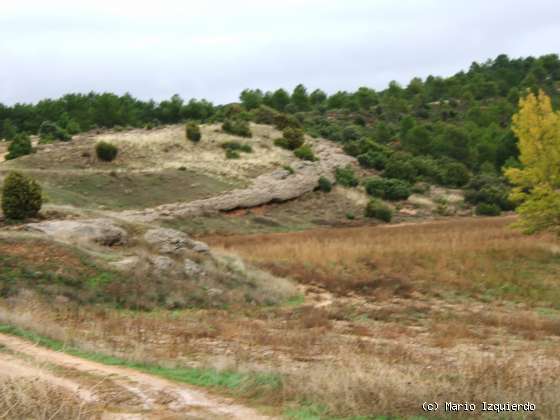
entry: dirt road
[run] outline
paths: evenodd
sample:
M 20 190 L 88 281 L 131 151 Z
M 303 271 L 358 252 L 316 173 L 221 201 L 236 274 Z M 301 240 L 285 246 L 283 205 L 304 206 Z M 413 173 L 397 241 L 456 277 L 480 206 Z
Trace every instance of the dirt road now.
M 227 399 L 211 396 L 198 389 L 126 368 L 106 365 L 40 347 L 28 341 L 0 333 L 0 376 L 21 377 L 36 377 L 76 394 L 82 401 L 102 407 L 102 419 L 205 419 L 271 419 L 258 413 L 252 409 L 238 405 Z

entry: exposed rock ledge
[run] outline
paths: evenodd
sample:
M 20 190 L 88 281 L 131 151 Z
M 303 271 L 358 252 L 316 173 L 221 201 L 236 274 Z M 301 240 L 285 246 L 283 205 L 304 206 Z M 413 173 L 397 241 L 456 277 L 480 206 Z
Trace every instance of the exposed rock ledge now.
M 217 196 L 187 203 L 174 203 L 137 211 L 126 211 L 112 214 L 114 217 L 142 222 L 149 222 L 161 219 L 199 215 L 209 211 L 226 211 L 241 208 L 249 208 L 272 202 L 282 202 L 296 198 L 315 189 L 320 177 L 324 176 L 332 180 L 334 171 L 337 167 L 356 162 L 355 159 L 347 155 L 338 147 L 332 143 L 324 140 L 313 144 L 314 151 L 319 160 L 314 162 L 299 161 L 291 167 L 296 171 L 293 175 L 283 169 L 258 176 L 250 187 L 227 192 Z

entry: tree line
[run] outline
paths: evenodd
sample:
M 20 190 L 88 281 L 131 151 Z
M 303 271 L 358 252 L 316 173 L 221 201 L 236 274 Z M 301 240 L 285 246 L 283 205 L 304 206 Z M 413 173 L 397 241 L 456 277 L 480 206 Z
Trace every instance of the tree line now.
M 518 154 L 515 137 L 511 129 L 511 118 L 517 108 L 518 101 L 528 92 L 536 93 L 540 89 L 550 97 L 554 108 L 559 104 L 558 83 L 560 79 L 560 61 L 556 53 L 539 57 L 511 58 L 504 54 L 483 63 L 474 62 L 467 71 L 461 71 L 450 77 L 429 76 L 425 79 L 413 78 L 405 87 L 393 81 L 383 90 L 377 91 L 367 87 L 362 87 L 353 92 L 340 91 L 330 95 L 319 89 L 309 92 L 301 83 L 290 92 L 284 89 L 266 92 L 256 89 L 247 89 L 240 93 L 240 104 L 217 106 L 206 100 L 183 100 L 178 94 L 161 102 L 139 100 L 128 94 L 120 96 L 110 93 L 69 94 L 57 99 L 46 99 L 34 104 L 0 105 L 0 137 L 12 141 L 19 133 L 40 135 L 47 140 L 66 140 L 70 135 L 96 128 L 135 127 L 150 127 L 193 120 L 200 122 L 223 121 L 230 118 L 250 120 L 263 108 L 293 116 L 308 133 L 343 143 L 349 153 L 361 157 L 360 161 L 367 166 L 383 166 L 383 148 L 387 147 L 411 156 L 422 156 L 459 162 L 474 173 L 492 169 L 499 172 L 502 167 L 516 165 Z

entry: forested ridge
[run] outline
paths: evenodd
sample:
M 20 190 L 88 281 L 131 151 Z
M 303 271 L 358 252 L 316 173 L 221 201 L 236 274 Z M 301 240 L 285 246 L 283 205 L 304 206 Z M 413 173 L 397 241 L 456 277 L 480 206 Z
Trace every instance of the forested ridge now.
M 70 135 L 96 128 L 133 127 L 150 127 L 192 120 L 206 122 L 241 119 L 273 122 L 279 112 L 294 125 L 301 125 L 308 134 L 319 136 L 343 143 L 347 152 L 358 157 L 361 165 L 391 172 L 410 181 L 420 178 L 454 186 L 461 186 L 468 182 L 469 174 L 494 171 L 499 173 L 504 165 L 516 165 L 517 150 L 516 141 L 510 127 L 520 97 L 528 91 L 544 90 L 552 99 L 554 105 L 558 104 L 558 86 L 560 79 L 560 61 L 556 53 L 537 57 L 511 59 L 504 54 L 480 64 L 475 61 L 467 71 L 461 71 L 449 78 L 430 76 L 423 80 L 415 77 L 404 87 L 393 81 L 381 92 L 364 86 L 353 92 L 338 91 L 330 96 L 318 89 L 310 92 L 301 84 L 290 93 L 284 89 L 268 92 L 247 89 L 240 94 L 240 103 L 216 106 L 205 100 L 184 100 L 177 95 L 161 102 L 139 100 L 128 94 L 121 96 L 109 93 L 68 94 L 58 99 L 46 99 L 34 104 L 0 105 L 0 137 L 11 141 L 19 135 L 39 133 L 44 141 L 67 140 Z M 443 179 L 442 166 L 454 164 L 448 172 L 466 172 L 455 180 Z

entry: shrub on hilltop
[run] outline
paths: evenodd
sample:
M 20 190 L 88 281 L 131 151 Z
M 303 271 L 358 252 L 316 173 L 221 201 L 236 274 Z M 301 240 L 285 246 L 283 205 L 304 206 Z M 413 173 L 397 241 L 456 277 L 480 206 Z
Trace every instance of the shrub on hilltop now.
M 261 105 L 252 112 L 254 121 L 259 124 L 274 125 L 278 117 L 279 113 L 272 108 L 265 105 Z
M 102 141 L 96 144 L 95 149 L 97 157 L 101 160 L 106 162 L 110 162 L 114 160 L 118 153 L 118 148 L 113 144 Z
M 199 125 L 193 122 L 189 122 L 186 126 L 186 135 L 189 140 L 196 143 L 200 141 L 201 139 L 201 133 Z
M 226 133 L 238 136 L 245 137 L 252 137 L 252 135 L 249 124 L 247 121 L 240 119 L 227 119 L 222 125 L 222 130 Z

